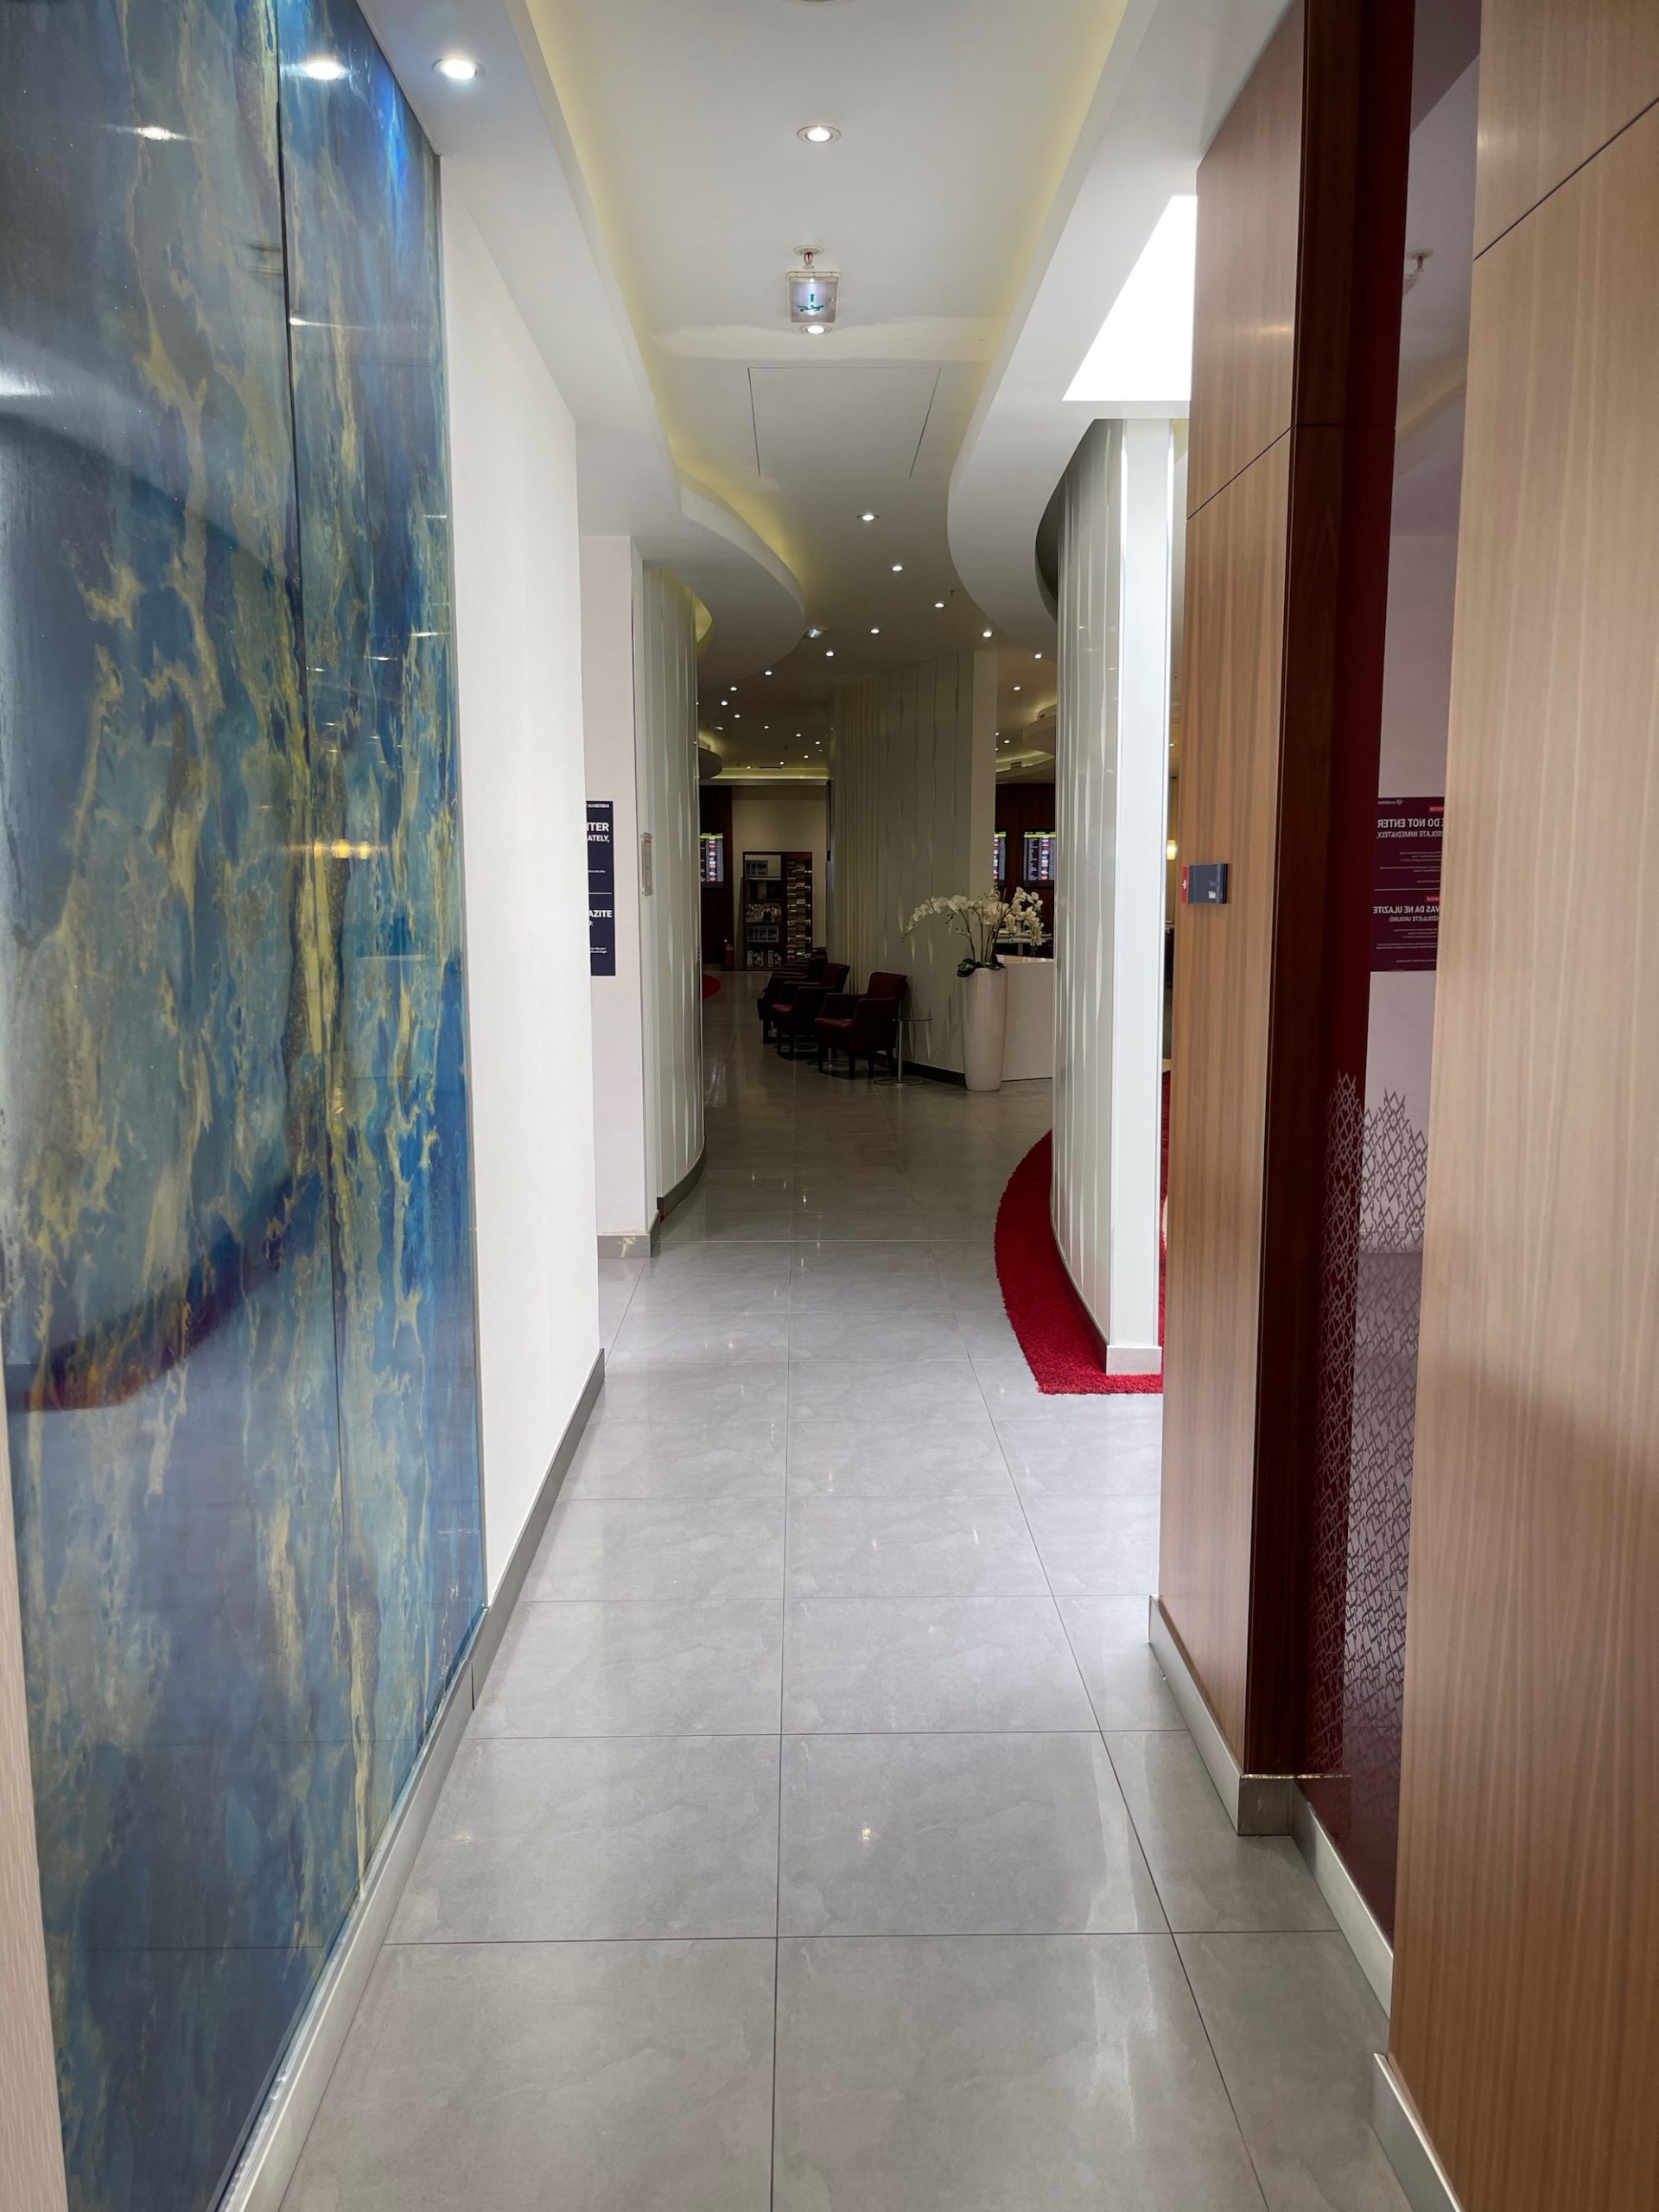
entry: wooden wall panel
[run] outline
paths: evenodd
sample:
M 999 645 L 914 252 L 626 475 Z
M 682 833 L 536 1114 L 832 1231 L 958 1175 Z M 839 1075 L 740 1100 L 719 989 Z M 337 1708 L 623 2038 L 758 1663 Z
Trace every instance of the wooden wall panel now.
M 1189 493 L 1181 811 L 1184 859 L 1230 864 L 1230 906 L 1177 912 L 1160 1596 L 1241 1766 L 1253 1773 L 1293 1771 L 1300 1738 L 1300 1610 L 1316 1426 L 1325 1125 L 1344 1027 L 1332 1011 L 1341 990 L 1363 1011 L 1369 991 L 1370 851 L 1374 835 L 1410 86 L 1411 10 L 1380 0 L 1296 0 L 1200 167 L 1198 286 Z M 1332 834 L 1337 816 L 1355 816 L 1361 835 Z
M 1469 2212 L 1648 2212 L 1659 2200 L 1659 420 L 1653 401 L 1659 348 L 1659 110 L 1655 110 L 1504 237 L 1476 265 L 1450 750 L 1413 1532 L 1393 2056 Z
M 59 2212 L 67 2201 L 38 1872 L 7 1429 L 0 1421 L 0 2203 L 33 2212 Z
M 1483 19 L 1480 98 L 1480 147 L 1476 227 L 1477 251 L 1489 245 L 1659 98 L 1659 6 L 1652 0 L 1488 0 Z
M 1292 419 L 1302 148 L 1301 113 L 1307 0 L 1294 0 L 1208 151 L 1200 168 L 1193 367 L 1187 506 L 1194 512 L 1288 429 Z
M 1217 908 L 1175 907 L 1177 988 L 1173 1032 L 1164 1483 L 1160 1594 L 1237 1758 L 1244 1758 L 1267 1084 L 1275 893 L 1281 692 L 1291 441 L 1287 435 L 1207 504 L 1188 525 L 1184 671 L 1183 860 L 1230 862 L 1230 904 Z

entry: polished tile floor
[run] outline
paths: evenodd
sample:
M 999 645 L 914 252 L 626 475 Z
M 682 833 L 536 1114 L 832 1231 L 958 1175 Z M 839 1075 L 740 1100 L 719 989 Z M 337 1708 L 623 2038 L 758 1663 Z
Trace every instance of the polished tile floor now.
M 1234 1837 L 1145 1643 L 1156 1554 L 1160 1401 L 1041 1399 L 1003 1317 L 989 1243 L 997 1199 L 1013 1166 L 1048 1124 L 1047 1084 L 978 1098 L 935 1084 L 835 1081 L 762 1051 L 746 978 L 708 1004 L 708 1171 L 648 1264 L 604 1266 L 607 1385 L 451 1777 L 287 2201 L 292 2212 L 1402 2212 L 1402 2200 L 1366 2124 L 1370 2058 L 1385 2024 L 1291 1843 Z

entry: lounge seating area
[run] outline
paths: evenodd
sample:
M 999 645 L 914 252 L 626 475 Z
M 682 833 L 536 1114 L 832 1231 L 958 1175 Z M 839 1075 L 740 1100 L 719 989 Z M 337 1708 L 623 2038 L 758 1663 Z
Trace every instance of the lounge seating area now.
M 844 1056 L 848 1076 L 855 1076 L 861 1058 L 866 1062 L 872 1078 L 882 1059 L 895 1074 L 898 1067 L 898 1027 L 908 977 L 891 971 L 873 972 L 862 994 L 846 989 L 849 969 L 816 950 L 807 962 L 775 970 L 756 1005 L 765 1041 L 772 1042 L 780 1056 L 792 1058 L 815 1054 L 818 1071 L 836 1072 L 836 1055 Z

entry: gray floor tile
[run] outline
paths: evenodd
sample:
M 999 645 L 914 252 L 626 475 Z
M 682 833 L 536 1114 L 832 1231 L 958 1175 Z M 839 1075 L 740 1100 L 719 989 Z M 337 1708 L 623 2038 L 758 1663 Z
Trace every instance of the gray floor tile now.
M 969 1366 L 870 1361 L 856 1368 L 823 1363 L 794 1366 L 790 1374 L 789 1411 L 792 1419 L 860 1426 L 868 1431 L 888 1425 L 911 1425 L 985 1409 Z
M 1032 1534 L 1056 1597 L 1147 1595 L 1157 1586 L 1159 1505 L 1158 1497 L 1026 1497 L 1025 1507 Z
M 1156 1895 L 1099 1735 L 1080 1734 L 798 1736 L 785 1738 L 779 1928 L 784 1934 L 817 1935 L 1104 1932 L 1165 1927 Z
M 1180 1954 L 1271 2212 L 1407 2212 L 1406 2201 L 1369 2122 L 1374 2053 L 1386 2045 L 1388 2024 L 1340 1934 L 1188 1935 L 1179 1939 Z
M 1177 1932 L 1329 1929 L 1335 1925 L 1294 1843 L 1288 1837 L 1242 1838 L 1234 1834 L 1194 1745 L 1184 1732 L 1108 1732 L 1105 1741 L 1170 1925 Z
M 525 1584 L 524 1597 L 531 1600 L 762 1599 L 781 1590 L 785 1508 L 779 1503 L 726 1498 L 709 1501 L 571 1500 L 556 1504 Z
M 681 1370 L 776 1365 L 790 1356 L 790 1325 L 781 1308 L 776 1313 L 731 1313 L 723 1316 L 669 1314 L 646 1311 L 631 1316 L 622 1325 L 607 1362 L 607 1376 L 643 1369 Z
M 785 1607 L 785 1729 L 790 1732 L 1086 1730 L 1092 1723 L 1092 1711 L 1053 1602 L 1045 1597 L 790 1600 Z
M 494 1736 L 775 1732 L 779 1727 L 782 1632 L 779 1604 L 769 1599 L 750 1602 L 521 1604 L 509 1626 L 471 1725 L 477 1734 Z
M 996 1434 L 987 1415 L 969 1411 L 955 1422 L 901 1423 L 874 1433 L 808 1421 L 791 1425 L 788 1443 L 788 1488 L 791 1497 L 811 1496 L 887 1498 L 978 1496 L 1013 1499 L 1014 1489 Z
M 786 1941 L 779 1948 L 776 2212 L 1261 2212 L 1261 2196 L 1171 1940 L 1163 1935 Z
M 488 2206 L 492 2212 L 545 2212 L 555 2205 L 588 2212 L 766 2212 L 769 2196 L 774 1974 L 770 1942 L 695 1942 L 389 1946 L 383 1953 L 284 2201 L 284 2212 L 455 2212 L 458 2206 Z
M 1003 1420 L 997 1432 L 1018 1488 L 1026 1497 L 1137 1496 L 1156 1498 L 1160 1491 L 1162 1455 L 1160 1430 L 1109 1428 L 1103 1433 L 1077 1434 L 1059 1423 Z M 1148 1402 L 1125 1398 L 1118 1403 Z
M 607 1378 L 600 1400 L 600 1415 L 610 1425 L 637 1424 L 674 1427 L 747 1422 L 758 1418 L 784 1420 L 787 1412 L 789 1370 L 785 1361 L 774 1363 L 709 1369 L 700 1372 L 636 1370 Z
M 1184 1730 L 1185 1725 L 1148 1642 L 1148 1603 L 1144 1596 L 1063 1599 L 1059 1610 L 1102 1730 Z
M 787 1588 L 791 1599 L 1041 1594 L 1047 1586 L 1020 1504 L 1014 1497 L 874 1499 L 792 1496 L 788 1505 Z
M 785 1486 L 785 1447 L 778 1424 L 766 1421 L 749 1430 L 739 1426 L 668 1428 L 626 1424 L 590 1428 L 576 1454 L 560 1495 L 561 1501 L 602 1498 L 669 1499 L 780 1498 Z
M 677 1738 L 469 1739 L 461 1746 L 392 1925 L 393 1942 L 772 1936 L 777 1909 L 778 1742 L 762 1735 Z
M 949 1309 L 925 1313 L 912 1312 L 872 1316 L 861 1308 L 791 1315 L 790 1351 L 791 1363 L 835 1362 L 851 1368 L 872 1361 L 948 1363 L 960 1370 L 958 1380 L 971 1390 L 974 1379 L 961 1332 Z

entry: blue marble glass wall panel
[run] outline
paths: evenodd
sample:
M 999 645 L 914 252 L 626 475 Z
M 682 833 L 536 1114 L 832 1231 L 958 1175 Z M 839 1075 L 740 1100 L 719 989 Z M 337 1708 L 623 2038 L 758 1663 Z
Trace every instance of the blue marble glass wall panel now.
M 481 1598 L 448 601 L 444 482 L 433 163 L 354 15 L 284 12 L 290 54 L 352 45 L 351 99 L 335 104 L 311 171 L 382 180 L 375 220 L 332 277 L 328 226 L 298 216 L 317 296 L 359 302 L 349 372 L 314 400 L 304 318 L 290 327 L 278 126 L 290 128 L 274 0 L 0 6 L 0 1292 L 38 1823 L 71 2202 L 79 2212 L 188 2212 L 211 2203 L 345 1914 Z M 442 657 L 385 679 L 379 625 L 401 625 Z M 347 396 L 356 411 L 323 467 L 327 415 Z M 375 257 L 410 252 L 410 272 L 375 286 Z M 306 677 L 312 626 L 335 688 Z
M 360 1738 L 359 1828 L 365 1843 L 383 1825 L 480 1606 L 481 1560 L 444 395 L 436 161 L 352 0 L 277 0 L 289 302 L 305 636 L 317 817 L 326 842 L 352 849 L 352 860 L 323 864 L 338 1320 L 354 1726 Z

